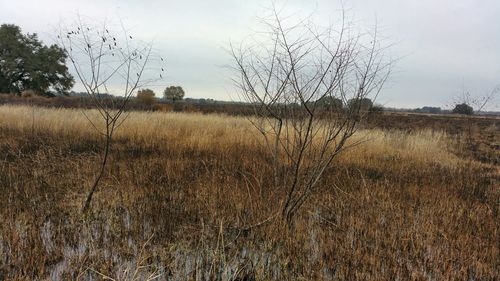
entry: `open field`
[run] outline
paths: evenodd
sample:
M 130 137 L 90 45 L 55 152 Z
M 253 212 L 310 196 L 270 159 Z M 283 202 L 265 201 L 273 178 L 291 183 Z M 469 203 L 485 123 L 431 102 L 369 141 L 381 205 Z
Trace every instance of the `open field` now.
M 92 204 L 91 212 L 84 215 L 79 211 L 97 170 L 102 146 L 100 138 L 79 109 L 54 109 L 39 107 L 0 105 L 0 280 L 103 280 L 108 276 L 116 280 L 143 280 L 157 276 L 157 280 L 498 280 L 500 267 L 499 234 L 500 170 L 498 160 L 498 119 L 443 121 L 439 117 L 418 125 L 423 116 L 397 117 L 379 116 L 356 133 L 352 140 L 369 140 L 340 154 L 321 182 L 318 191 L 301 211 L 293 229 L 288 229 L 271 217 L 277 212 L 282 194 L 272 186 L 270 164 L 258 133 L 244 117 L 165 112 L 133 112 L 117 132 L 107 172 Z M 98 118 L 96 110 L 86 110 L 89 119 Z M 414 123 L 403 123 L 404 118 L 414 119 Z

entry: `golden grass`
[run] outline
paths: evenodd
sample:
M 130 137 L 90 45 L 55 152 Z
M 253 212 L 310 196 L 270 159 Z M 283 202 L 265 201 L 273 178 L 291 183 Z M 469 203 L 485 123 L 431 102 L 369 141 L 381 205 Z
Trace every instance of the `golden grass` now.
M 181 145 L 185 147 L 210 148 L 219 148 L 223 151 L 225 147 L 229 147 L 235 144 L 257 145 L 261 140 L 259 133 L 246 118 L 222 115 L 206 115 L 194 113 L 156 112 L 143 112 L 130 112 L 123 124 L 116 132 L 115 137 L 119 139 L 125 139 L 135 145 L 162 147 L 168 141 L 181 140 L 177 145 Z M 396 158 L 424 163 L 436 162 L 445 165 L 455 165 L 461 160 L 450 152 L 450 147 L 454 145 L 446 133 L 427 130 L 420 130 L 410 134 L 399 131 L 384 131 L 379 129 L 359 130 L 349 142 L 362 142 L 362 144 L 354 147 L 345 153 L 344 157 L 356 161 L 365 161 L 376 158 Z M 2 105 L 0 109 L 0 125 L 29 133 L 32 129 L 64 137 L 71 136 L 79 138 L 98 138 L 98 133 L 91 125 L 87 117 L 103 131 L 104 123 L 97 110 L 86 110 L 84 115 L 80 109 L 56 109 L 22 106 L 14 106 Z
M 410 133 L 394 130 L 360 130 L 350 141 L 369 140 L 344 152 L 327 172 L 316 193 L 300 214 L 294 230 L 284 229 L 274 221 L 246 231 L 247 227 L 264 221 L 279 208 L 280 191 L 273 188 L 269 163 L 257 132 L 245 118 L 225 116 L 178 113 L 132 112 L 117 132 L 108 170 L 96 195 L 92 212 L 84 216 L 78 212 L 96 171 L 101 149 L 99 137 L 80 110 L 1 105 L 0 110 L 0 184 L 4 191 L 0 193 L 0 280 L 42 280 L 49 279 L 80 280 L 99 279 L 105 275 L 129 280 L 135 277 L 145 278 L 153 273 L 162 274 L 160 280 L 393 280 L 493 280 L 498 278 L 499 250 L 498 246 L 499 196 L 497 167 L 462 158 L 454 154 L 457 145 L 447 134 L 440 131 L 420 130 Z M 97 110 L 86 110 L 87 115 L 94 120 L 99 119 Z

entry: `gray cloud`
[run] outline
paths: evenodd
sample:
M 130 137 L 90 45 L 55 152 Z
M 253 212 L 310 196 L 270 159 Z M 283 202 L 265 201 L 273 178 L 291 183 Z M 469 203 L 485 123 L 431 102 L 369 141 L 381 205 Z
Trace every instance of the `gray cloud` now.
M 500 0 L 405 0 L 351 0 L 343 2 L 349 13 L 363 25 L 370 27 L 376 19 L 385 37 L 396 44 L 391 50 L 392 56 L 400 58 L 393 75 L 379 99 L 380 103 L 396 107 L 414 107 L 428 105 L 443 106 L 451 101 L 453 96 L 461 92 L 463 83 L 471 92 L 482 95 L 500 83 Z M 256 18 L 266 12 L 271 0 L 246 1 L 242 0 L 168 1 L 69 0 L 21 1 L 0 0 L 0 17 L 3 23 L 13 23 L 21 26 L 25 32 L 36 32 L 48 44 L 53 37 L 60 20 L 70 20 L 77 13 L 98 19 L 122 19 L 136 37 L 146 41 L 154 39 L 156 48 L 167 58 L 167 76 L 163 84 L 183 85 L 189 97 L 205 97 L 219 99 L 230 99 L 232 88 L 225 65 L 231 62 L 225 50 L 230 40 L 238 42 L 256 29 Z M 289 9 L 305 14 L 314 13 L 315 18 L 325 23 L 334 20 L 339 10 L 339 1 L 323 0 L 288 0 L 287 4 Z

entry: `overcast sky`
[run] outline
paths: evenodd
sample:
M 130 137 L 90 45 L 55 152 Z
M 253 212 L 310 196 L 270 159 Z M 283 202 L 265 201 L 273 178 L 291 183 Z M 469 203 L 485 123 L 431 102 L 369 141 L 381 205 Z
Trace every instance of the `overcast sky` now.
M 500 0 L 343 0 L 349 14 L 358 20 L 358 26 L 370 27 L 377 21 L 383 35 L 395 44 L 391 50 L 391 56 L 400 58 L 395 67 L 394 72 L 377 102 L 392 107 L 418 107 L 429 105 L 445 107 L 451 103 L 452 97 L 462 92 L 463 86 L 477 96 L 484 95 L 500 84 Z M 238 41 L 256 30 L 257 17 L 265 13 L 272 0 L 153 0 L 149 1 L 125 0 L 30 0 L 0 0 L 0 23 L 12 23 L 20 26 L 24 32 L 37 33 L 44 42 L 50 43 L 60 22 L 68 21 L 78 13 L 96 19 L 121 19 L 135 37 L 145 41 L 154 40 L 156 50 L 166 57 L 166 78 L 161 82 L 165 85 L 180 85 L 185 89 L 187 97 L 229 100 L 236 98 L 226 68 L 231 61 L 225 49 L 230 41 Z M 334 21 L 339 14 L 340 0 L 288 0 L 287 5 L 289 10 L 313 15 L 320 22 Z M 498 110 L 498 95 L 491 109 Z

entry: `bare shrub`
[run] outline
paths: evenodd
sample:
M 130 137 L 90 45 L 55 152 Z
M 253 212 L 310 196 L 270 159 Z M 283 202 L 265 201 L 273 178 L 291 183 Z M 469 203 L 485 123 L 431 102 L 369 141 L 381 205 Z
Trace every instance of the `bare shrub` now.
M 151 59 L 152 51 L 152 44 L 134 41 L 132 36 L 122 27 L 122 32 L 115 35 L 110 31 L 105 23 L 100 26 L 96 26 L 86 23 L 80 18 L 72 28 L 62 29 L 58 37 L 61 46 L 68 56 L 81 83 L 101 117 L 102 124 L 98 124 L 87 118 L 91 125 L 103 136 L 104 148 L 98 173 L 85 201 L 82 210 L 87 210 L 94 194 L 104 173 L 113 137 L 116 130 L 127 118 L 126 107 L 136 90 L 157 79 L 144 79 L 146 68 Z
M 244 100 L 252 104 L 256 118 L 251 121 L 264 137 L 266 146 L 271 156 L 274 173 L 273 186 L 284 195 L 281 208 L 281 216 L 290 226 L 295 215 L 300 208 L 315 191 L 319 181 L 336 156 L 342 151 L 356 144 L 346 145 L 346 141 L 356 132 L 356 125 L 368 112 L 361 106 L 348 106 L 376 97 L 390 73 L 391 62 L 386 60 L 376 29 L 371 33 L 356 33 L 353 25 L 348 23 L 343 12 L 340 27 L 330 26 L 324 28 L 308 22 L 309 19 L 292 22 L 294 18 L 283 18 L 275 8 L 271 17 L 263 22 L 267 30 L 255 36 L 255 44 L 242 44 L 240 48 L 230 47 L 238 76 L 234 80 Z M 342 101 L 344 110 L 340 111 L 333 107 L 324 107 L 322 101 L 326 98 Z

